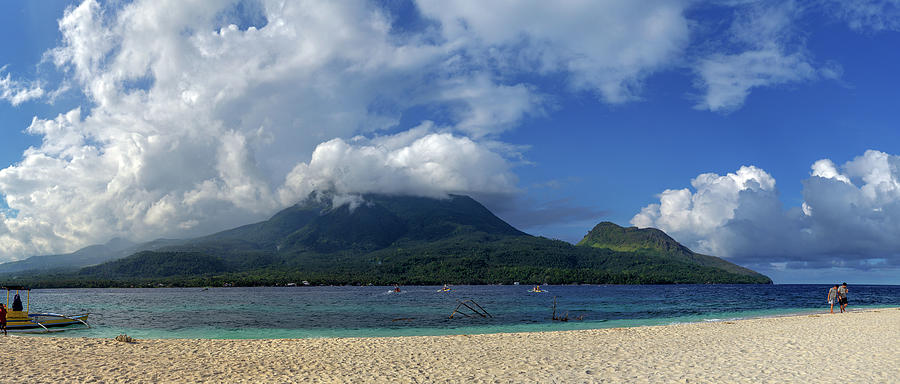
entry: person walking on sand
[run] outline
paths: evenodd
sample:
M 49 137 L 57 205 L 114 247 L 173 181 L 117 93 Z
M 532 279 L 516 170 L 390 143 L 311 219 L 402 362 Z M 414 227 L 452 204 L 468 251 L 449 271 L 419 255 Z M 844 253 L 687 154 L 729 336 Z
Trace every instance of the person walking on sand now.
M 0 330 L 2 330 L 4 335 L 7 335 L 7 320 L 6 322 L 7 316 L 7 312 L 6 308 L 4 304 L 0 303 Z
M 848 290 L 847 283 L 845 282 L 837 289 L 838 295 L 838 300 L 840 307 L 840 312 L 843 313 L 846 311 L 846 307 L 848 302 L 847 299 Z
M 830 304 L 830 311 L 833 315 L 833 307 L 838 295 L 837 290 L 838 292 L 838 286 L 836 283 L 834 286 L 829 289 L 826 299 L 828 304 Z

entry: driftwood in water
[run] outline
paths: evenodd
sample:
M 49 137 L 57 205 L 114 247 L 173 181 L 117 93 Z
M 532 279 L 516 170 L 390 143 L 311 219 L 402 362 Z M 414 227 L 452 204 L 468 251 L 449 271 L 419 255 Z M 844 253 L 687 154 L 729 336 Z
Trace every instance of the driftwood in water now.
M 555 295 L 553 298 L 553 311 L 552 318 L 553 320 L 557 320 L 556 310 L 557 298 Z
M 463 312 L 460 312 L 459 309 L 461 305 L 462 304 L 458 304 L 456 308 L 454 310 L 449 317 L 451 320 L 454 316 L 454 315 L 458 313 L 466 317 L 471 317 L 471 316 Z
M 451 314 L 449 318 L 453 319 L 452 318 L 458 313 L 466 317 L 474 317 L 464 312 L 460 311 L 461 307 L 465 307 L 474 314 L 478 315 L 484 318 L 493 316 L 490 314 L 474 300 L 469 299 L 467 300 L 457 300 L 459 304 L 457 306 Z M 474 308 L 468 304 L 473 304 L 475 308 Z
M 568 310 L 564 315 L 560 316 L 557 316 L 556 310 L 557 302 L 556 298 L 558 297 L 554 296 L 553 301 L 553 309 L 552 320 L 557 321 L 565 322 L 569 321 Z M 583 320 L 583 319 L 585 315 L 583 314 L 579 316 L 574 318 L 574 320 L 578 320 L 579 321 Z
M 470 300 L 472 304 L 473 304 L 479 308 L 483 313 L 487 315 L 487 316 L 492 318 L 493 316 L 491 315 L 483 308 L 476 302 L 472 300 Z

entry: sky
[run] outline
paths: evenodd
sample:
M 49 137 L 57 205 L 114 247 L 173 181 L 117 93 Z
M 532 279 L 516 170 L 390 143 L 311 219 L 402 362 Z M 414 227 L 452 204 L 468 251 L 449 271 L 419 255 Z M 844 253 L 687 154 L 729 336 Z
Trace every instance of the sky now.
M 334 205 L 357 204 L 366 193 L 440 197 L 469 194 L 516 227 L 533 234 L 577 243 L 598 221 L 661 229 L 697 252 L 718 256 L 768 275 L 778 283 L 900 284 L 900 136 L 897 131 L 900 85 L 900 0 L 718 1 L 351 1 L 50 1 L 0 3 L 0 163 L 0 262 L 66 252 L 119 237 L 138 241 L 203 235 L 264 219 L 320 190 L 333 191 Z

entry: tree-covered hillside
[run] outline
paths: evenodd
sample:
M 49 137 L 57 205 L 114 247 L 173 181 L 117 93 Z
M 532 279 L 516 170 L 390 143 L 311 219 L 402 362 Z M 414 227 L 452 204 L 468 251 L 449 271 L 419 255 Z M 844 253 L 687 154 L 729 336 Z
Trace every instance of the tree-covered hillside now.
M 615 251 L 657 256 L 708 267 L 718 268 L 733 273 L 755 277 L 761 280 L 768 278 L 756 272 L 729 262 L 720 258 L 696 253 L 679 243 L 664 232 L 655 228 L 647 228 L 641 229 L 634 227 L 622 227 L 610 222 L 600 222 L 576 245 L 589 247 L 607 249 Z

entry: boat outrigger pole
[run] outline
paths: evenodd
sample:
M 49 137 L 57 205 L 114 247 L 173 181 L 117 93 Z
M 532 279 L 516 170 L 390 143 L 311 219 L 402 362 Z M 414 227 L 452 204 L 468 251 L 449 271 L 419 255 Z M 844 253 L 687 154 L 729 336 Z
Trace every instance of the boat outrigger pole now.
M 67 316 L 68 315 L 52 314 L 56 316 L 57 316 L 74 321 L 80 322 L 88 328 L 91 328 L 91 326 L 87 323 L 81 319 L 77 317 Z

